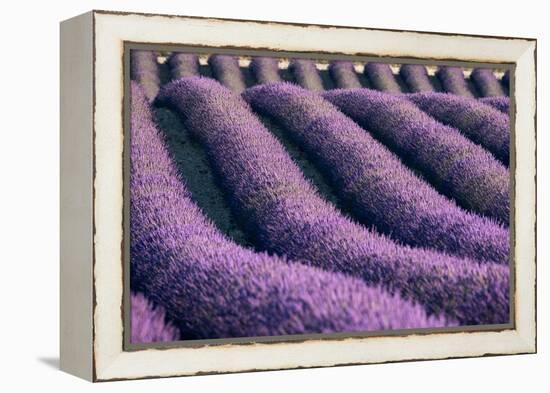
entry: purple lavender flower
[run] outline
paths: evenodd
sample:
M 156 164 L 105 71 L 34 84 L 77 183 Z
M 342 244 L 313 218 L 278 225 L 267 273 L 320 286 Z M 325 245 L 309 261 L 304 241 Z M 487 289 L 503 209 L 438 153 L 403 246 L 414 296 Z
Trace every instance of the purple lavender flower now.
M 510 105 L 510 101 L 508 96 L 498 96 L 496 97 L 485 97 L 478 99 L 480 103 L 481 102 L 485 104 L 489 105 L 502 112 L 508 115 L 510 110 L 509 105 Z
M 152 102 L 156 96 L 159 90 L 160 82 L 158 71 L 157 57 L 155 51 L 135 50 L 130 51 L 130 74 L 131 78 L 142 86 L 149 101 Z
M 259 84 L 263 84 L 271 82 L 278 82 L 282 80 L 279 74 L 278 59 L 271 57 L 254 57 L 251 62 L 249 67 L 253 73 L 256 79 Z
M 395 78 L 395 77 L 389 65 L 385 63 L 370 62 L 365 65 L 364 72 L 371 84 L 376 90 L 383 91 L 390 93 L 401 93 L 401 89 Z
M 509 164 L 509 152 L 510 132 L 509 117 L 492 107 L 477 100 L 445 93 L 419 93 L 406 96 L 410 100 L 422 110 L 441 122 L 457 129 L 474 142 L 488 150 L 505 165 Z
M 509 221 L 509 170 L 483 148 L 469 140 L 457 130 L 435 120 L 402 96 L 387 94 L 366 89 L 352 89 L 350 90 L 333 90 L 325 93 L 324 97 L 370 132 L 404 160 L 422 172 L 433 185 L 442 193 L 455 199 L 461 205 L 470 210 L 495 219 L 507 225 Z
M 431 92 L 435 90 L 429 79 L 428 73 L 425 66 L 417 64 L 403 64 L 400 68 L 400 74 L 402 78 L 408 87 L 411 92 Z
M 244 78 L 241 71 L 237 57 L 226 55 L 213 54 L 209 57 L 208 62 L 212 70 L 213 76 L 221 83 L 228 88 L 236 93 L 240 93 L 245 90 L 246 86 Z
M 296 83 L 305 88 L 314 91 L 324 91 L 323 83 L 315 64 L 313 61 L 305 59 L 293 59 L 289 65 L 289 69 L 293 75 Z
M 361 278 L 370 285 L 379 285 L 391 292 L 421 303 L 430 314 L 444 315 L 465 324 L 503 323 L 509 321 L 509 270 L 507 266 L 490 263 L 481 265 L 473 261 L 451 257 L 440 253 L 398 245 L 387 238 L 372 232 L 341 215 L 334 206 L 323 200 L 294 163 L 282 146 L 252 113 L 247 103 L 216 82 L 206 78 L 185 78 L 164 86 L 158 97 L 158 103 L 176 109 L 184 120 L 184 124 L 205 147 L 222 184 L 230 198 L 230 204 L 248 232 L 253 235 L 258 246 L 276 254 L 284 255 L 293 260 Z M 287 115 L 294 116 L 308 108 L 301 108 Z
M 509 257 L 509 232 L 506 228 L 489 220 L 467 212 L 458 207 L 454 202 L 444 197 L 404 166 L 398 158 L 350 119 L 317 94 L 288 83 L 280 83 L 246 89 L 244 96 L 255 110 L 275 119 L 287 129 L 294 141 L 308 153 L 328 177 L 342 198 L 352 206 L 353 212 L 365 225 L 375 225 L 377 229 L 409 245 L 434 248 L 450 254 L 506 264 Z
M 504 90 L 491 69 L 483 68 L 477 68 L 472 71 L 470 78 L 474 83 L 481 97 L 498 96 L 505 96 Z
M 464 76 L 463 70 L 461 67 L 441 66 L 436 73 L 444 91 L 452 94 L 459 95 L 467 97 L 473 97 L 473 95 L 469 88 Z
M 194 76 L 199 76 L 199 59 L 197 55 L 189 53 L 173 52 L 167 61 L 168 66 L 169 64 L 172 79 L 177 79 L 185 77 Z
M 168 317 L 177 324 L 184 338 L 220 338 L 315 333 L 353 332 L 360 331 L 449 326 L 455 324 L 439 317 L 428 317 L 423 308 L 375 286 L 369 288 L 361 280 L 338 273 L 325 271 L 299 263 L 289 263 L 285 258 L 254 252 L 236 245 L 220 233 L 193 202 L 152 120 L 150 108 L 139 86 L 132 83 L 130 207 L 131 231 L 131 289 L 144 292 L 150 300 L 164 308 Z M 212 79 L 184 78 L 178 80 L 186 84 L 198 81 L 228 91 Z M 205 123 L 212 125 L 212 119 L 208 114 Z M 204 93 L 196 91 L 199 102 Z
M 141 293 L 131 293 L 131 337 L 130 341 L 133 343 L 143 343 L 166 342 L 175 341 L 180 338 L 180 334 L 177 328 L 165 320 L 165 312 L 161 307 L 152 305 Z
M 353 63 L 349 61 L 332 61 L 329 66 L 329 72 L 335 84 L 339 88 L 358 88 L 362 87 L 354 67 Z

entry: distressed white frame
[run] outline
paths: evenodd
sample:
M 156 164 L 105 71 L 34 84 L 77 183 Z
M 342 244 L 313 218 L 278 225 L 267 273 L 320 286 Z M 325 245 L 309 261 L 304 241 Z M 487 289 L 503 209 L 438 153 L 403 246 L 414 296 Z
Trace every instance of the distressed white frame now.
M 93 18 L 93 41 L 95 60 L 93 82 L 95 108 L 93 114 L 95 176 L 93 180 L 95 233 L 93 237 L 95 307 L 93 311 L 93 358 L 86 366 L 92 367 L 92 380 L 103 380 L 229 372 L 327 366 L 346 364 L 477 356 L 499 354 L 531 353 L 536 351 L 535 290 L 536 277 L 535 234 L 536 185 L 535 181 L 536 41 L 531 39 L 492 38 L 430 33 L 402 32 L 340 27 L 309 26 L 200 18 L 93 12 L 88 16 Z M 208 46 L 255 47 L 287 51 L 334 52 L 353 55 L 358 53 L 382 56 L 515 63 L 516 140 L 515 203 L 515 329 L 496 332 L 439 333 L 401 337 L 375 337 L 338 340 L 311 340 L 301 343 L 277 343 L 245 345 L 228 345 L 194 348 L 150 349 L 123 352 L 123 323 L 121 309 L 123 297 L 122 241 L 123 231 L 123 53 L 125 40 L 130 42 Z

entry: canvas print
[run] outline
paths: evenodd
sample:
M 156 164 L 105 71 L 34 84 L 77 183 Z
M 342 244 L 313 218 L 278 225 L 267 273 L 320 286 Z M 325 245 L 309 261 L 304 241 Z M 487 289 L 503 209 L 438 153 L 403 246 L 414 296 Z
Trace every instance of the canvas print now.
M 129 221 L 129 343 L 152 344 L 212 339 L 279 337 L 319 334 L 386 334 L 505 325 L 511 322 L 510 213 L 510 69 L 404 62 L 385 60 L 326 59 L 321 56 L 241 55 L 234 53 L 132 49 L 128 60 L 130 81 L 126 86 L 129 103 L 128 153 Z

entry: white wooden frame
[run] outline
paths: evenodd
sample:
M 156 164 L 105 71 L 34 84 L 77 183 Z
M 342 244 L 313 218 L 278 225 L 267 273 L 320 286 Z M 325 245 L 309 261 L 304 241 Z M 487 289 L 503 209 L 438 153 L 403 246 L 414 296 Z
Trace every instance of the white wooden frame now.
M 61 356 L 61 369 L 92 381 L 305 367 L 505 354 L 532 353 L 536 351 L 536 253 L 535 249 L 536 213 L 536 94 L 536 40 L 530 39 L 488 37 L 274 23 L 93 11 L 61 23 Z M 422 58 L 516 64 L 513 83 L 516 103 L 515 124 L 516 136 L 513 148 L 515 152 L 514 194 L 515 218 L 512 228 L 515 241 L 515 328 L 501 331 L 439 333 L 393 337 L 350 338 L 337 340 L 310 340 L 300 343 L 258 343 L 250 345 L 233 344 L 187 348 L 123 350 L 123 322 L 121 309 L 123 296 L 123 118 L 123 60 L 124 42 L 132 42 L 242 48 L 260 48 L 286 51 L 325 52 L 404 58 Z

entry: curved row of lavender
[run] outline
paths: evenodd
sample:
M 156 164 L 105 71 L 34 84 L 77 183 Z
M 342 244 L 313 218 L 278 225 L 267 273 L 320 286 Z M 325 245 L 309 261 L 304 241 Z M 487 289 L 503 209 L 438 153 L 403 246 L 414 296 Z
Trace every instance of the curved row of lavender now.
M 510 100 L 508 96 L 500 96 L 496 97 L 483 97 L 479 99 L 479 101 L 485 104 L 487 104 L 502 112 L 506 114 L 509 114 L 510 108 Z
M 375 226 L 378 230 L 410 245 L 433 248 L 450 254 L 506 264 L 509 257 L 509 236 L 508 229 L 488 219 L 464 211 L 453 202 L 440 194 L 401 163 L 399 159 L 363 129 L 325 100 L 316 94 L 289 83 L 278 83 L 249 88 L 242 94 L 256 111 L 275 119 L 289 131 L 290 135 L 313 159 L 330 178 L 334 188 L 353 208 L 353 213 L 363 224 Z
M 258 83 L 262 84 L 281 81 L 279 73 L 278 59 L 271 57 L 254 57 L 251 62 L 249 66 L 250 70 L 252 71 Z
M 160 86 L 160 78 L 158 72 L 157 54 L 153 51 L 145 50 L 132 50 L 130 53 L 130 73 L 131 79 L 139 83 L 142 87 L 149 101 L 152 102 L 158 93 Z
M 474 142 L 482 146 L 490 152 L 505 165 L 509 164 L 510 127 L 508 115 L 482 102 L 455 95 L 440 93 L 419 93 L 406 96 L 411 101 L 423 111 L 442 123 L 457 129 Z
M 169 319 L 175 323 L 185 338 L 211 338 L 342 332 L 449 326 L 455 324 L 439 317 L 428 317 L 423 308 L 377 287 L 368 287 L 360 280 L 337 273 L 328 272 L 298 263 L 290 263 L 284 258 L 257 253 L 234 244 L 221 234 L 193 202 L 189 193 L 180 177 L 156 127 L 146 98 L 138 85 L 132 84 L 130 205 L 131 209 L 131 289 L 145 293 L 154 303 L 163 307 Z
M 324 91 L 323 83 L 316 66 L 312 60 L 306 59 L 294 59 L 289 63 L 289 68 L 297 84 L 307 89 L 314 91 Z
M 500 83 L 495 76 L 491 69 L 483 68 L 478 68 L 473 70 L 470 77 L 475 84 L 479 92 L 480 96 L 484 97 L 497 96 L 504 96 L 505 93 Z
M 189 53 L 173 52 L 166 61 L 170 69 L 172 79 L 178 79 L 184 77 L 195 76 L 199 76 L 199 71 L 200 65 L 198 55 Z
M 167 342 L 179 340 L 181 335 L 178 329 L 171 323 L 166 321 L 165 312 L 163 308 L 159 306 L 154 306 L 142 293 L 131 293 L 131 336 L 130 341 L 133 343 L 144 343 Z
M 430 92 L 435 90 L 432 84 L 429 79 L 429 75 L 425 66 L 417 64 L 403 64 L 400 68 L 399 73 L 403 80 L 407 86 L 410 92 Z
M 157 99 L 158 104 L 167 106 L 179 112 L 186 126 L 203 144 L 228 195 L 236 216 L 242 219 L 245 230 L 255 238 L 255 242 L 259 247 L 294 260 L 362 278 L 368 285 L 381 285 L 389 291 L 421 303 L 430 314 L 444 315 L 463 324 L 507 323 L 509 316 L 509 267 L 491 263 L 481 265 L 473 261 L 456 258 L 430 251 L 402 246 L 347 219 L 333 206 L 321 198 L 314 187 L 308 182 L 283 147 L 261 123 L 242 99 L 215 81 L 207 78 L 183 78 L 164 86 Z
M 329 65 L 328 69 L 331 77 L 335 84 L 339 88 L 358 88 L 362 87 L 362 86 L 355 70 L 353 63 L 350 61 L 332 61 Z
M 370 62 L 365 65 L 364 69 L 364 73 L 373 87 L 378 90 L 390 93 L 401 93 L 401 88 L 397 82 L 393 73 L 389 65 L 384 63 Z
M 211 55 L 208 59 L 208 63 L 211 67 L 213 76 L 221 83 L 234 92 L 239 94 L 246 89 L 246 84 L 240 68 L 238 60 L 236 57 L 228 55 L 219 55 Z
M 404 160 L 422 172 L 431 183 L 442 193 L 454 199 L 462 206 L 467 209 L 497 220 L 505 225 L 509 225 L 509 176 L 508 169 L 483 148 L 469 140 L 457 130 L 436 121 L 407 99 L 400 96 L 364 89 L 352 89 L 348 90 L 334 90 L 325 92 L 322 96 L 369 131 Z
M 436 74 L 439 80 L 444 91 L 453 94 L 472 98 L 473 95 L 469 88 L 462 69 L 461 67 L 443 66 L 438 68 Z

